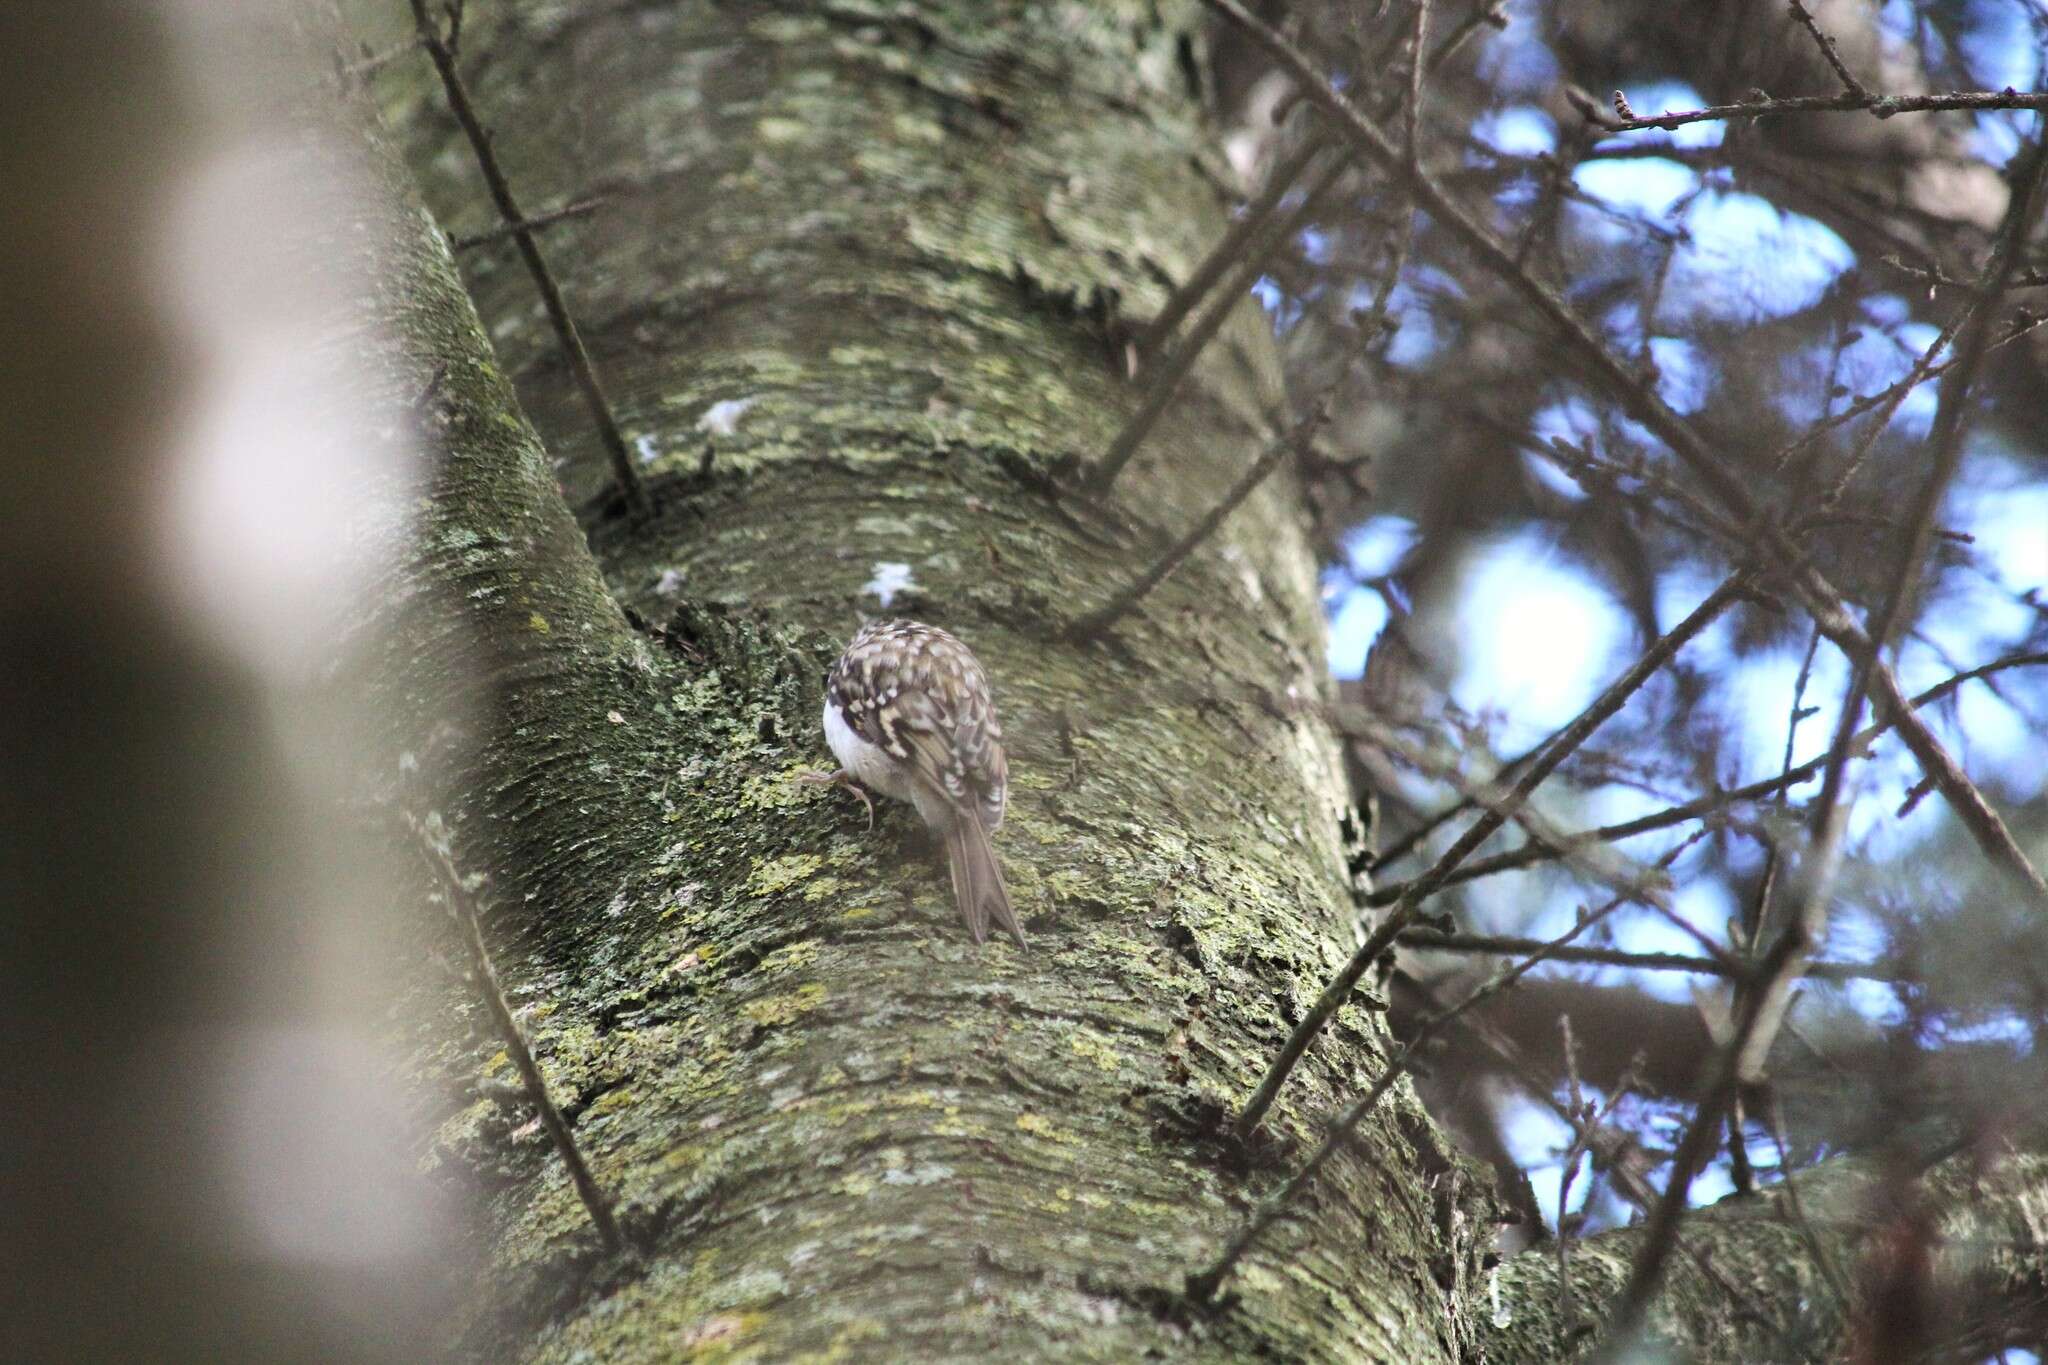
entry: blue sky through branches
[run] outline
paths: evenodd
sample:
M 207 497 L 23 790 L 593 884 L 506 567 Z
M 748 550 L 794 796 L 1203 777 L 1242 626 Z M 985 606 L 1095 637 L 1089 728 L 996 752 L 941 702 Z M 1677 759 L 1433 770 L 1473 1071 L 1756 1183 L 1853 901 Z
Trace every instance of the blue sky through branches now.
M 1612 347 L 1653 360 L 1660 394 L 1682 414 L 1702 409 L 1725 381 L 1702 338 L 1808 313 L 1825 299 L 1851 320 L 1827 346 L 1794 351 L 1773 400 L 1799 428 L 1904 378 L 1938 331 L 1919 301 L 1861 285 L 1857 252 L 1830 228 L 1684 155 L 1720 145 L 1728 130 L 1711 122 L 1605 140 L 1576 171 L 1562 229 L 1579 242 L 1619 249 L 1661 234 L 1673 255 L 1651 316 L 1632 298 L 1597 316 Z M 1494 528 L 1464 555 L 1442 658 L 1450 704 L 1496 755 L 1514 755 L 1567 721 L 1645 647 L 1629 606 L 1545 525 Z M 1979 412 L 1942 511 L 1946 563 L 1895 658 L 1901 684 L 1913 692 L 1977 664 L 2048 643 L 2048 491 L 2041 451 L 2014 445 L 2031 437 Z M 1713 780 L 1732 786 L 1779 772 L 1805 650 L 1797 643 L 1758 649 L 1724 619 L 1686 649 L 1682 663 L 1714 682 L 1707 708 L 1723 739 Z M 1971 684 L 1931 713 L 1938 734 L 1997 803 L 2023 802 L 2041 789 L 2048 724 L 2048 669 L 2027 668 Z M 1911 799 L 1921 771 L 1894 738 L 1854 768 L 1857 796 L 1848 835 L 1852 855 L 1873 867 L 1902 867 L 1954 853 L 1955 825 L 1939 798 Z M 1353 527 L 1324 583 L 1333 674 L 1356 679 L 1390 617 L 1388 581 L 1419 536 L 1409 519 L 1384 513 Z M 1502 104 L 1472 120 L 1473 164 L 1527 162 L 1557 150 L 1559 132 L 1534 99 L 1559 79 L 1558 63 L 1518 5 L 1518 20 L 1489 40 L 1481 62 Z M 1554 865 L 1495 876 L 1460 888 L 1459 921 L 1468 928 L 1541 936 L 1562 932 L 1599 889 Z M 1951 61 L 1983 88 L 2038 85 L 2042 59 L 2020 0 L 1968 3 Z M 1624 821 L 1684 798 L 1703 775 L 1672 770 L 1664 791 L 1637 771 L 1613 782 L 1555 780 L 1539 794 L 1538 808 L 1567 830 Z M 1390 296 L 1390 366 L 1425 367 L 1454 324 L 1435 301 L 1456 297 L 1457 283 L 1414 261 Z M 1678 913 L 1717 941 L 1740 910 L 1728 874 L 1752 871 L 1727 850 L 1683 855 L 1673 869 Z M 1841 658 L 1824 642 L 1815 654 L 1790 752 L 1795 763 L 1825 751 L 1849 676 Z M 1538 1104 L 1517 1102 L 1506 1131 L 1554 1221 L 1558 1166 L 1569 1131 Z M 1879 892 L 1854 876 L 1845 879 L 1824 956 L 1871 960 L 1887 951 L 1886 932 L 1866 907 Z M 1604 448 L 1603 417 L 1575 392 L 1563 391 L 1534 419 L 1532 436 Z M 1624 911 L 1612 920 L 1611 945 L 1633 951 L 1696 952 L 1693 939 L 1648 911 Z M 1667 630 L 1714 587 L 1697 566 L 1673 566 L 1655 584 L 1656 627 Z M 1999 165 L 2036 129 L 2034 115 L 1999 112 L 1975 119 L 1976 154 Z M 1633 987 L 1683 1002 L 1701 979 L 1612 968 L 1539 968 Z M 1856 983 L 1820 990 L 1871 1020 L 1897 1020 L 1900 997 L 1887 985 Z M 1652 685 L 1602 732 L 1639 743 L 1668 709 L 1665 689 Z M 1886 437 L 1913 442 L 1929 434 L 1937 386 L 1928 382 L 1899 404 Z M 1665 80 L 1627 88 L 1629 103 L 1642 114 L 1708 104 L 1693 88 Z M 1562 501 L 1586 496 L 1554 463 L 1528 454 L 1525 472 Z M 1893 0 L 1884 17 L 1893 38 L 1936 43 L 1912 6 Z M 1532 198 L 1530 177 L 1507 176 L 1495 200 L 1510 221 Z M 1647 863 L 1686 835 L 1686 826 L 1625 843 L 1629 856 Z M 1270 280 L 1259 295 L 1284 332 L 1301 316 Z M 2027 1046 L 2024 1030 L 1993 1016 L 1968 1027 Z M 1604 1188 L 1589 1211 L 1595 1225 L 1626 1215 Z M 1636 1121 L 1668 1145 L 1670 1114 L 1644 1109 Z M 1725 1166 L 1696 1183 L 1696 1202 L 1729 1189 Z M 1749 1154 L 1760 1171 L 1778 1164 L 1768 1142 Z M 1660 754 L 1632 752 L 1654 779 Z M 1618 427 L 1645 448 L 1656 444 L 1624 421 Z M 1435 806 L 1456 796 L 1439 786 Z

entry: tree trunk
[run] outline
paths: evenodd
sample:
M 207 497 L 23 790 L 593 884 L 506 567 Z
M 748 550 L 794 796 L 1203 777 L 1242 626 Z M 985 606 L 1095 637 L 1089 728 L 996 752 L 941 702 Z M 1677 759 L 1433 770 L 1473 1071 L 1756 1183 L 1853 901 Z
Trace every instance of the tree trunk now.
M 607 601 L 518 430 L 453 281 L 417 236 L 398 319 L 446 438 L 422 554 L 386 598 L 402 644 L 381 660 L 395 747 L 452 697 L 475 708 L 477 745 L 437 751 L 464 870 L 488 870 L 501 966 L 555 1093 L 640 1252 L 607 1261 L 547 1141 L 486 1095 L 506 1065 L 484 1030 L 428 1026 L 411 1084 L 444 1103 L 433 1159 L 493 1185 L 464 1346 L 488 1358 L 663 1360 L 715 1343 L 764 1357 L 1055 1353 L 1454 1359 L 1469 1329 L 1450 1290 L 1474 1274 L 1477 1199 L 1405 1087 L 1239 1273 L 1237 1308 L 1214 1321 L 1181 1308 L 1177 1292 L 1386 1047 L 1373 1000 L 1362 990 L 1303 1064 L 1268 1124 L 1274 1143 L 1247 1167 L 1213 1137 L 1351 945 L 1340 825 L 1347 801 L 1326 699 L 1316 574 L 1290 487 L 1278 480 L 1098 645 L 1058 644 L 1061 627 L 1138 573 L 1234 480 L 1281 412 L 1269 333 L 1249 302 L 1115 491 L 1115 510 L 1052 495 L 1051 474 L 1104 448 L 1136 401 L 1121 342 L 1223 227 L 1226 199 L 1197 96 L 1193 6 L 752 9 L 585 4 L 519 14 L 472 7 L 463 68 L 528 209 L 605 193 L 598 211 L 547 229 L 543 243 L 659 502 L 653 520 L 604 519 L 591 538 L 606 585 L 668 640 L 635 638 Z M 893 566 L 899 612 L 956 630 L 989 667 L 1011 749 L 1013 804 L 996 844 L 1034 946 L 973 948 L 952 909 L 941 855 L 903 809 L 866 830 L 857 804 L 792 780 L 827 759 L 818 728 L 822 676 Z M 597 440 L 508 243 L 465 258 L 482 319 L 577 498 L 602 487 Z M 472 160 L 423 61 L 386 92 L 439 217 L 454 234 L 493 227 Z M 448 1013 L 481 1014 L 445 982 Z
M 371 151 L 382 212 L 388 240 L 369 310 L 394 340 L 374 406 L 422 415 L 436 452 L 417 542 L 366 620 L 360 681 L 389 730 L 371 759 L 396 802 L 435 801 L 465 871 L 484 872 L 500 971 L 583 1153 L 618 1203 L 632 1251 L 606 1255 L 555 1150 L 529 1116 L 475 991 L 440 974 L 415 985 L 408 1082 L 434 1129 L 428 1165 L 485 1192 L 455 1332 L 465 1354 L 496 1360 L 887 1357 L 1542 1360 L 1585 1346 L 1540 1256 L 1487 1272 L 1488 1197 L 1402 1084 L 1239 1270 L 1221 1307 L 1190 1305 L 1180 1287 L 1319 1136 L 1319 1119 L 1376 1077 L 1388 1051 L 1375 993 L 1363 989 L 1309 1053 L 1249 1154 L 1217 1136 L 1353 942 L 1314 565 L 1292 487 L 1276 480 L 1099 644 L 1062 644 L 1060 629 L 1136 576 L 1237 477 L 1281 412 L 1268 328 L 1246 304 L 1103 507 L 1055 493 L 1062 472 L 1104 450 L 1136 403 L 1123 341 L 1222 229 L 1227 198 L 1199 109 L 1200 33 L 1193 5 L 895 7 L 847 1 L 804 13 L 712 4 L 471 7 L 461 66 L 528 212 L 603 194 L 597 210 L 547 227 L 542 242 L 656 498 L 651 519 L 606 513 L 604 457 L 519 258 L 504 241 L 465 254 L 466 285 L 381 146 Z M 864 616 L 889 612 L 953 628 L 988 665 L 1010 744 L 1014 795 L 997 847 L 1033 948 L 970 945 L 952 906 L 941 855 L 906 809 L 885 809 L 871 833 L 853 801 L 793 781 L 829 760 L 818 729 L 822 673 Z M 1741 1216 L 1695 1223 L 1722 1271 L 1759 1245 L 1784 1269 L 1763 1335 L 1703 1310 L 1687 1277 L 1653 1322 L 1711 1360 L 1834 1351 L 1849 1308 L 1826 1295 L 1800 1309 L 1809 1240 Z M 380 91 L 441 224 L 457 235 L 497 226 L 429 67 L 396 63 Z M 2030 1164 L 2005 1202 L 2018 1301 L 2042 1284 Z M 1635 1232 L 1577 1248 L 1579 1302 L 1597 1318 Z M 593 514 L 587 549 L 555 481 Z

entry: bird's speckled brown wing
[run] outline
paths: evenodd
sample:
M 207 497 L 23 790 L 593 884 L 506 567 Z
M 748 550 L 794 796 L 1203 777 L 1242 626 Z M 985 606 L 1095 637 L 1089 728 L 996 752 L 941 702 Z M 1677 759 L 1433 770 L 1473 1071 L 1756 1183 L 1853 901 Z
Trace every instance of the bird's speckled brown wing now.
M 862 628 L 828 677 L 828 693 L 857 734 L 911 767 L 919 782 L 944 795 L 955 808 L 975 813 L 986 830 L 1001 824 L 1006 807 L 1007 761 L 986 675 L 968 648 L 946 631 L 912 622 L 891 620 Z

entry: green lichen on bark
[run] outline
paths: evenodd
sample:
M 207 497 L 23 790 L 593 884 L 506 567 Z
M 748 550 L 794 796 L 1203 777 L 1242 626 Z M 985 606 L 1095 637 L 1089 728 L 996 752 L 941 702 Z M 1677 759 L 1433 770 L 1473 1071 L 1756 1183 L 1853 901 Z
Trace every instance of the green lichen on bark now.
M 369 761 L 390 801 L 434 800 L 455 821 L 466 866 L 489 871 L 500 962 L 553 1089 L 637 1244 L 633 1257 L 605 1259 L 556 1158 L 505 1084 L 510 1065 L 464 984 L 436 976 L 415 987 L 409 1083 L 432 1132 L 423 1162 L 481 1193 L 457 1337 L 484 1359 L 854 1359 L 995 1352 L 1006 1358 L 1554 1359 L 1585 1349 L 1590 1334 L 1558 1316 L 1553 1261 L 1530 1254 L 1488 1276 L 1474 1253 L 1490 1230 L 1472 1180 L 1404 1090 L 1391 1097 L 1307 1206 L 1245 1265 L 1235 1305 L 1202 1314 L 1172 1297 L 1340 1095 L 1371 1077 L 1385 1051 L 1368 995 L 1343 1012 L 1275 1113 L 1276 1151 L 1237 1165 L 1202 1126 L 1237 1103 L 1346 946 L 1334 744 L 1324 725 L 1313 569 L 1284 487 L 1263 495 L 1101 647 L 1054 645 L 1056 626 L 1139 567 L 1240 468 L 1274 388 L 1261 320 L 1247 307 L 1119 490 L 1120 517 L 1050 500 L 1045 473 L 1101 447 L 1132 403 L 1117 345 L 1219 227 L 1201 172 L 1209 143 L 1174 68 L 1190 15 L 1176 7 L 824 5 L 807 12 L 580 2 L 476 10 L 465 61 L 530 204 L 612 190 L 599 216 L 552 230 L 548 245 L 657 479 L 658 518 L 592 527 L 593 557 L 554 485 L 587 494 L 603 470 L 510 255 L 472 252 L 461 280 L 386 147 L 313 151 L 336 233 L 313 247 L 387 283 L 326 339 L 370 378 L 348 401 L 425 429 L 434 455 L 411 543 L 363 624 L 354 673 L 388 728 Z M 879 563 L 911 568 L 906 610 L 960 629 L 990 664 L 1014 743 L 1016 798 L 1000 844 L 1035 953 L 964 943 L 930 846 L 899 810 L 870 835 L 849 803 L 790 781 L 817 761 L 818 675 L 851 628 Z M 1847 1307 L 1823 1292 L 1801 1233 L 1757 1203 L 1723 1205 L 1687 1225 L 1687 1244 L 1651 1325 L 1703 1359 L 1838 1355 Z M 2048 1294 L 2041 1162 L 1952 1160 L 1929 1177 L 1946 1283 L 2023 1304 Z M 383 94 L 443 223 L 483 228 L 470 168 L 421 71 L 393 70 Z M 1871 1174 L 1849 1165 L 1815 1176 L 1808 1214 L 1839 1261 L 1868 1233 Z M 1597 1312 L 1624 1277 L 1637 1234 L 1624 1229 L 1576 1247 L 1577 1296 Z M 513 400 L 509 372 L 562 464 L 552 463 Z M 621 602 L 664 629 L 665 644 L 628 627 Z
M 469 701 L 482 745 L 459 764 L 462 828 L 493 875 L 503 967 L 551 1085 L 642 1249 L 631 1265 L 601 1263 L 560 1164 L 485 1096 L 503 1067 L 452 994 L 418 1024 L 413 1085 L 441 1105 L 429 1161 L 489 1183 L 463 1345 L 486 1358 L 645 1360 L 961 1354 L 1453 1359 L 1465 1328 L 1447 1300 L 1472 1260 L 1476 1222 L 1429 1181 L 1447 1160 L 1405 1088 L 1385 1104 L 1303 1210 L 1245 1265 L 1238 1304 L 1212 1316 L 1174 1305 L 1174 1291 L 1386 1049 L 1369 993 L 1342 1013 L 1273 1116 L 1275 1150 L 1242 1167 L 1204 1129 L 1247 1095 L 1278 1042 L 1348 951 L 1338 751 L 1327 724 L 1315 571 L 1288 489 L 1275 485 L 1099 646 L 1054 645 L 1059 627 L 1137 571 L 1235 477 L 1279 400 L 1269 339 L 1248 303 L 1119 488 L 1120 513 L 1057 504 L 1045 476 L 1106 446 L 1133 403 L 1121 342 L 1222 227 L 1221 202 L 1198 169 L 1214 157 L 1178 61 L 1195 13 L 1179 6 L 829 4 L 810 11 L 590 3 L 478 9 L 465 36 L 465 68 L 516 186 L 534 206 L 610 188 L 600 212 L 550 229 L 545 244 L 658 496 L 655 519 L 593 527 L 594 559 L 614 597 L 666 632 L 660 649 L 627 631 L 546 485 L 594 492 L 603 468 L 515 258 L 488 247 L 466 258 L 468 290 L 560 469 L 541 466 L 430 234 L 415 233 L 397 329 L 425 364 L 454 355 L 438 405 L 447 452 L 414 568 L 422 606 L 391 669 L 425 698 Z M 999 844 L 1034 950 L 974 949 L 959 929 L 934 849 L 902 810 L 868 833 L 854 804 L 792 781 L 824 757 L 816 723 L 821 673 L 857 623 L 880 564 L 909 567 L 898 609 L 959 630 L 996 678 L 1016 783 Z M 422 71 L 395 71 L 382 95 L 441 220 L 457 232 L 489 227 L 468 161 Z

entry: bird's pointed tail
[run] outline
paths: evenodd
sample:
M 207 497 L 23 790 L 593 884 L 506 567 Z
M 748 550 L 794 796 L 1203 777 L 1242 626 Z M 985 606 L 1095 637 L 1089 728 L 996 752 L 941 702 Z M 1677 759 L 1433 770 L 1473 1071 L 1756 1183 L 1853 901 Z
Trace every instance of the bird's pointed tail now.
M 996 859 L 986 831 L 972 813 L 951 822 L 945 839 L 957 906 L 976 944 L 984 942 L 991 920 L 1009 934 L 1021 950 L 1027 943 L 1010 901 L 999 864 Z

